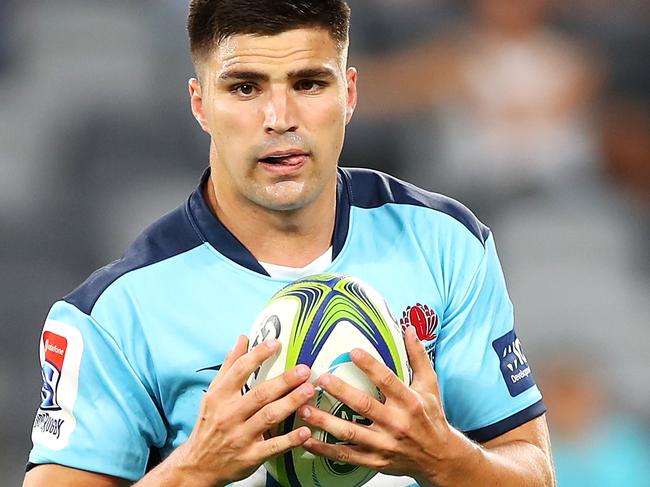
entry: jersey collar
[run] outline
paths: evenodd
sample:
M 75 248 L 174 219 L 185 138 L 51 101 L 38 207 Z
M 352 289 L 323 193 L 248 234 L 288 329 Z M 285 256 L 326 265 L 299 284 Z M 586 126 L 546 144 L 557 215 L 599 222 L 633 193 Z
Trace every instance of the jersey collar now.
M 191 222 L 200 238 L 230 260 L 252 271 L 268 276 L 267 272 L 250 252 L 225 226 L 211 211 L 205 198 L 203 190 L 210 176 L 209 167 L 203 174 L 199 184 L 189 197 L 186 208 Z M 347 238 L 349 221 L 350 206 L 349 181 L 344 171 L 339 168 L 337 179 L 337 195 L 335 225 L 332 241 L 332 261 L 339 254 Z

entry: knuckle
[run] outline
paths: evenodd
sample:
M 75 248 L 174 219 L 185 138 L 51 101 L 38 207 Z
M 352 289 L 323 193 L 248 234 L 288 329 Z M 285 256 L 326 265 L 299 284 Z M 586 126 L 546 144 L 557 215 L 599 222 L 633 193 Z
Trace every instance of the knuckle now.
M 357 412 L 363 416 L 367 416 L 372 410 L 373 403 L 371 398 L 367 394 L 363 394 L 358 401 L 357 408 Z
M 251 393 L 254 401 L 260 404 L 264 404 L 268 401 L 268 397 L 269 397 L 268 393 L 264 387 L 259 386 L 254 388 L 250 391 L 250 395 Z
M 282 381 L 284 382 L 285 386 L 289 386 L 293 385 L 296 381 L 296 374 L 291 371 L 288 371 L 282 374 Z
M 383 374 L 381 378 L 380 379 L 380 386 L 383 386 L 389 388 L 393 386 L 394 385 L 397 378 L 395 374 L 391 372 L 386 372 L 388 373 Z
M 283 450 L 281 445 L 279 441 L 275 440 L 273 440 L 268 442 L 268 450 L 271 456 L 275 456 L 280 454 Z
M 419 397 L 413 397 L 407 401 L 407 408 L 410 413 L 416 415 L 422 414 L 425 410 L 424 404 Z
M 336 452 L 335 457 L 337 462 L 345 463 L 349 463 L 350 459 L 350 453 L 348 449 L 346 448 L 342 448 Z
M 386 453 L 390 456 L 394 455 L 400 451 L 400 446 L 398 441 L 394 440 L 390 440 L 385 443 L 383 448 Z
M 401 440 L 409 436 L 410 427 L 409 424 L 403 421 L 401 421 L 394 426 L 394 434 L 396 438 L 396 439 Z
M 233 365 L 231 369 L 231 370 L 236 376 L 240 376 L 247 375 L 248 370 L 247 372 L 248 367 L 247 367 L 245 362 L 241 359 L 238 359 Z
M 340 439 L 346 442 L 353 443 L 355 442 L 357 435 L 355 430 L 353 426 L 351 425 L 344 428 L 340 436 Z
M 218 431 L 222 431 L 226 429 L 226 426 L 228 422 L 221 416 L 217 417 L 212 420 L 212 426 L 214 430 Z
M 262 419 L 265 425 L 269 427 L 275 425 L 278 421 L 278 416 L 274 408 L 267 406 L 262 411 Z

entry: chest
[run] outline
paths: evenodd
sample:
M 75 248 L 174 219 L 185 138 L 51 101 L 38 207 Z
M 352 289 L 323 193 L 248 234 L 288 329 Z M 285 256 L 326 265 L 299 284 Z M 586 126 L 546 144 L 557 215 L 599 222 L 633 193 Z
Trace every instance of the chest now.
M 201 399 L 239 335 L 248 335 L 252 324 L 271 296 L 288 283 L 251 274 L 234 272 L 230 269 L 218 269 L 200 275 L 189 289 L 175 290 L 159 302 L 145 324 L 159 392 L 160 407 L 167 426 L 167 442 L 162 451 L 165 456 L 188 438 L 195 422 Z M 416 258 L 404 259 L 397 253 L 390 259 L 388 251 L 383 259 L 373 259 L 371 263 L 359 256 L 335 260 L 327 271 L 354 275 L 369 283 L 385 298 L 398 324 L 404 327 L 413 325 L 429 350 L 432 360 L 435 349 L 435 343 L 441 326 L 444 297 L 442 291 L 444 287 L 440 277 L 422 268 Z

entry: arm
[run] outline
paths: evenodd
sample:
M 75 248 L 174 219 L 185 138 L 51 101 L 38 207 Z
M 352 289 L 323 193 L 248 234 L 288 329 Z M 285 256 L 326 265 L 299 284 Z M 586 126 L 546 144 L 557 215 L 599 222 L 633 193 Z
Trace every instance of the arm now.
M 307 382 L 310 374 L 309 368 L 300 365 L 280 376 L 260 384 L 243 396 L 240 391 L 247 379 L 263 362 L 277 351 L 280 344 L 276 341 L 267 341 L 247 353 L 248 341 L 240 337 L 235 347 L 226 360 L 202 400 L 197 421 L 188 441 L 175 450 L 170 456 L 136 484 L 139 487 L 170 485 L 203 486 L 222 486 L 249 476 L 269 457 L 283 453 L 302 444 L 310 435 L 309 428 L 303 427 L 281 436 L 265 439 L 263 433 L 287 417 L 312 397 L 315 388 Z M 24 487 L 37 487 L 51 485 L 53 475 L 62 475 L 60 484 L 72 487 L 83 486 L 112 487 L 130 485 L 127 481 L 113 477 L 49 464 L 36 467 L 25 476 Z
M 550 443 L 545 417 L 541 416 L 481 445 L 472 442 L 464 437 L 458 437 L 457 447 L 450 450 L 449 465 L 456 465 L 443 474 L 443 470 L 432 474 L 429 478 L 436 479 L 432 485 L 441 485 L 468 486 L 472 485 L 491 486 L 555 486 Z M 422 486 L 429 484 L 423 481 Z
M 36 467 L 29 471 L 24 478 L 23 487 L 31 487 L 48 486 L 53 485 L 52 479 L 56 478 L 56 484 L 68 487 L 125 487 L 132 484 L 125 480 L 110 476 L 71 468 L 53 464 L 45 464 Z
M 493 480 L 494 485 L 508 485 L 505 479 L 501 480 L 498 470 L 507 470 L 523 480 L 516 485 L 526 486 L 526 479 L 543 479 L 542 485 L 555 485 L 554 470 L 552 462 L 551 447 L 545 414 L 483 444 L 479 452 L 479 457 L 485 457 L 484 464 L 478 467 L 483 469 L 484 475 L 489 475 Z
M 442 407 L 436 374 L 430 364 L 425 348 L 417 337 L 413 328 L 409 327 L 406 336 L 406 344 L 414 374 L 410 388 L 400 381 L 392 371 L 363 351 L 355 350 L 351 355 L 355 364 L 361 369 L 380 387 L 386 398 L 385 405 L 329 374 L 320 378 L 320 385 L 335 397 L 374 422 L 368 427 L 348 422 L 309 406 L 301 407 L 300 414 L 308 423 L 326 430 L 349 445 L 326 444 L 310 438 L 303 446 L 310 452 L 344 462 L 367 466 L 391 475 L 407 475 L 413 477 L 423 486 L 453 487 L 474 486 L 555 486 L 548 434 L 543 416 L 533 420 L 481 445 L 474 443 L 449 424 Z

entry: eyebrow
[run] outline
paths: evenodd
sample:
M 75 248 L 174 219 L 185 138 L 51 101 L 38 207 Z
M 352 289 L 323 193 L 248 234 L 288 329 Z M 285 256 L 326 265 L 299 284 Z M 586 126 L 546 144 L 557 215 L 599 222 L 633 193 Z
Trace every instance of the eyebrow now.
M 269 81 L 269 75 L 254 71 L 246 71 L 232 70 L 221 73 L 218 78 L 221 81 L 229 81 L 233 80 L 246 81 Z M 308 78 L 334 78 L 335 74 L 332 69 L 325 67 L 320 67 L 316 68 L 306 68 L 288 72 L 288 77 L 291 79 Z
M 335 74 L 333 70 L 327 67 L 320 67 L 316 68 L 307 68 L 299 70 L 289 72 L 288 75 L 289 78 L 334 78 Z
M 222 81 L 238 80 L 243 81 L 266 81 L 269 79 L 268 75 L 253 71 L 241 71 L 234 70 L 230 71 L 227 71 L 219 75 L 218 79 Z

